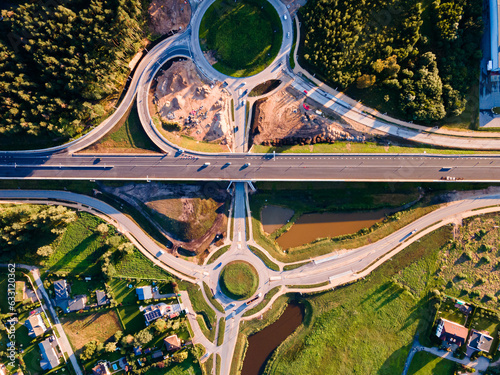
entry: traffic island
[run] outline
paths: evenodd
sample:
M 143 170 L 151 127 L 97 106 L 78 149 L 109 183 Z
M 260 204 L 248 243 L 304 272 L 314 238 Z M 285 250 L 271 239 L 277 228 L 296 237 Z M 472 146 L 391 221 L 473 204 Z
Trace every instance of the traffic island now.
M 213 67 L 224 74 L 236 77 L 244 77 L 254 75 L 265 69 L 276 57 L 280 49 L 283 37 L 283 31 L 280 18 L 273 6 L 267 0 L 243 0 L 236 2 L 229 0 L 216 0 L 206 11 L 200 24 L 199 36 L 201 49 L 209 55 L 209 60 Z
M 219 284 L 222 291 L 226 296 L 234 300 L 244 300 L 249 298 L 254 295 L 258 287 L 259 281 L 258 275 L 256 269 L 249 263 L 242 261 L 235 261 L 226 265 L 220 273 Z

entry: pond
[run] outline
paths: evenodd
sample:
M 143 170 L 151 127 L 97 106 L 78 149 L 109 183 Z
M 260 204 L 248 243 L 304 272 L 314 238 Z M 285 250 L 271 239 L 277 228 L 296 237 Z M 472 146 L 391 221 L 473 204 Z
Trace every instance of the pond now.
M 364 228 L 370 227 L 376 223 L 384 220 L 385 216 L 394 213 L 394 209 L 387 208 L 371 211 L 346 212 L 334 213 L 318 213 L 301 215 L 289 231 L 277 238 L 278 244 L 284 249 L 300 246 L 311 242 L 318 238 L 331 237 L 355 233 Z
M 287 223 L 289 219 L 293 216 L 294 212 L 293 210 L 289 208 L 272 205 L 268 205 L 263 207 L 261 213 L 261 221 L 263 228 L 266 233 L 272 233 Z
M 248 338 L 249 345 L 245 357 L 241 374 L 244 375 L 259 375 L 264 371 L 267 360 L 275 349 L 291 334 L 299 327 L 303 320 L 304 316 L 302 308 L 299 305 L 290 303 L 278 320 L 257 333 Z

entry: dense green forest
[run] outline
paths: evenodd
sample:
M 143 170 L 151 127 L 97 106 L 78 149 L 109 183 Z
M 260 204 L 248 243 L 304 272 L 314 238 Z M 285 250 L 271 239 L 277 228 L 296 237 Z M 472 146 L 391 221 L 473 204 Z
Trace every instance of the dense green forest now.
M 105 113 L 104 99 L 119 90 L 128 72 L 128 62 L 131 56 L 137 52 L 143 34 L 142 25 L 144 17 L 140 0 L 58 0 L 25 3 L 2 13 L 3 19 L 0 23 L 0 137 L 14 134 L 51 137 L 63 139 L 77 135 Z
M 304 32 L 302 49 L 303 63 L 322 78 L 342 89 L 352 89 L 362 96 L 380 96 L 383 109 L 391 108 L 391 112 L 408 119 L 427 123 L 459 115 L 465 110 L 467 92 L 478 79 L 481 54 L 480 46 L 483 24 L 482 17 L 482 0 L 437 0 L 432 3 L 427 0 L 420 2 L 416 0 L 311 0 L 300 11 Z

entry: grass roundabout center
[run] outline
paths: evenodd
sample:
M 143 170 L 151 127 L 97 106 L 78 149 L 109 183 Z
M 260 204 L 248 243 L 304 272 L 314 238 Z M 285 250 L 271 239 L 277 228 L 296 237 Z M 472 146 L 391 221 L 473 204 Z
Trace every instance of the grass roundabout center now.
M 250 298 L 257 290 L 259 282 L 257 271 L 251 264 L 243 261 L 234 261 L 226 265 L 221 272 L 219 282 L 222 292 L 227 296 L 235 300 L 242 300 Z
M 202 51 L 214 51 L 217 62 L 212 66 L 224 74 L 236 77 L 242 77 L 254 75 L 265 69 L 274 59 L 280 50 L 283 34 L 280 17 L 272 5 L 266 0 L 240 0 L 236 2 L 231 0 L 216 0 L 206 11 L 200 24 L 199 38 Z

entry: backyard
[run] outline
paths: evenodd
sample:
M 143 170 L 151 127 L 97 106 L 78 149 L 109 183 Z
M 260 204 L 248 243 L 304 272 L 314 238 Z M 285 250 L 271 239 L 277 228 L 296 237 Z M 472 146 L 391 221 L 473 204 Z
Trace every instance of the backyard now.
M 434 355 L 424 351 L 420 351 L 415 354 L 412 360 L 408 373 L 410 375 L 453 375 L 456 369 L 458 368 L 456 363 L 452 361 L 438 357 L 434 356 Z

